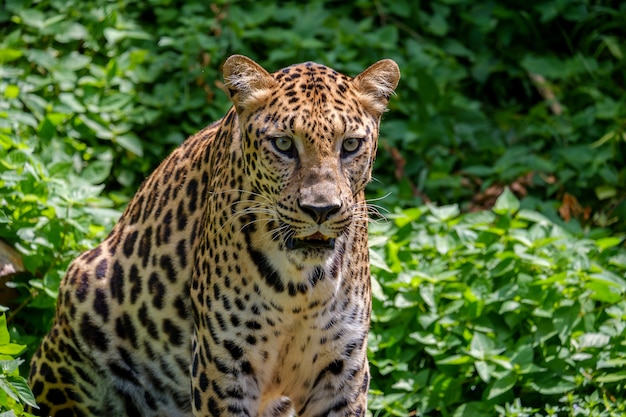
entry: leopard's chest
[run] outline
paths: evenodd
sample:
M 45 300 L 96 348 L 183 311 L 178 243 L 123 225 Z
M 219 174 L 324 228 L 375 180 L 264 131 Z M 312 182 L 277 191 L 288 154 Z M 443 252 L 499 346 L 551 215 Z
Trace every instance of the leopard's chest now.
M 295 307 L 289 310 L 273 309 L 263 314 L 248 317 L 265 325 L 255 333 L 256 343 L 248 346 L 247 356 L 250 360 L 255 376 L 263 387 L 262 398 L 274 399 L 287 395 L 295 405 L 304 403 L 310 390 L 320 383 L 319 376 L 324 374 L 329 362 L 335 362 L 333 358 L 344 357 L 349 360 L 349 353 L 338 350 L 339 341 L 353 336 L 351 329 L 358 333 L 362 331 L 362 326 L 352 322 L 351 314 L 341 310 L 336 300 L 323 303 L 311 302 L 304 295 L 291 298 L 292 302 L 298 300 L 303 307 Z M 338 374 L 342 369 L 343 363 L 333 368 L 329 372 Z
M 362 334 L 368 305 L 365 299 L 354 298 L 352 291 L 360 282 L 350 283 L 348 251 L 349 239 L 339 239 L 337 252 L 320 264 L 293 265 L 280 249 L 261 251 L 235 251 L 237 244 L 235 239 L 207 239 L 207 248 L 199 253 L 196 263 L 205 267 L 203 274 L 192 279 L 191 297 L 202 307 L 198 312 L 200 319 L 197 328 L 199 338 L 205 337 L 211 343 L 231 346 L 225 359 L 238 361 L 240 355 L 247 358 L 260 385 L 267 390 L 266 394 L 290 392 L 292 399 L 300 390 L 303 396 L 315 383 L 315 377 L 328 366 L 329 358 L 337 356 L 336 341 L 351 337 L 354 332 Z M 201 260 L 208 256 L 211 260 L 210 264 Z M 200 265 L 195 272 L 203 271 Z

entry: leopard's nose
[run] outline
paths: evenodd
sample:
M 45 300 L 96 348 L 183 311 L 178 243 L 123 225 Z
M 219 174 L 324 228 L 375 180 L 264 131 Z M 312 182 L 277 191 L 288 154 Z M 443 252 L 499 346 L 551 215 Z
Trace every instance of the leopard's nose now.
M 300 209 L 314 219 L 317 224 L 321 224 L 325 222 L 329 217 L 338 212 L 341 208 L 341 204 L 337 203 L 319 205 L 302 203 L 304 202 L 299 201 L 299 205 Z

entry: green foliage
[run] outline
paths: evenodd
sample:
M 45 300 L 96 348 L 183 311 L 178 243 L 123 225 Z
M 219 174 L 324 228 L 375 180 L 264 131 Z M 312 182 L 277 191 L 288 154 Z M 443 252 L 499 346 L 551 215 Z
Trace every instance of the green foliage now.
M 26 404 L 37 408 L 34 397 L 29 388 L 25 379 L 19 375 L 19 366 L 24 360 L 14 359 L 25 350 L 25 346 L 12 343 L 7 327 L 6 316 L 0 313 L 0 416 L 4 417 L 27 416 L 32 415 L 23 411 Z
M 508 189 L 498 200 L 493 210 L 461 215 L 458 205 L 413 208 L 394 215 L 392 223 L 380 225 L 372 237 L 374 273 L 374 310 L 370 343 L 372 369 L 371 408 L 375 415 L 470 416 L 618 416 L 626 412 L 626 371 L 626 251 L 619 248 L 620 238 L 601 236 L 594 239 L 574 236 L 538 212 L 519 208 L 519 202 Z
M 22 252 L 27 273 L 16 276 L 11 284 L 21 293 L 8 319 L 13 339 L 33 349 L 50 326 L 59 282 L 71 259 L 103 238 L 144 177 L 184 138 L 222 115 L 230 103 L 221 90 L 220 64 L 231 53 L 247 54 L 271 70 L 306 60 L 317 60 L 352 76 L 380 58 L 394 58 L 403 70 L 401 83 L 381 127 L 381 148 L 370 193 L 396 212 L 391 223 L 379 226 L 372 253 L 376 273 L 371 353 L 373 375 L 371 408 L 374 415 L 551 415 L 602 416 L 624 414 L 624 283 L 626 256 L 618 234 L 626 231 L 626 46 L 626 4 L 572 0 L 544 0 L 526 5 L 510 2 L 380 0 L 284 2 L 253 1 L 151 0 L 144 1 L 6 0 L 0 10 L 0 237 Z M 493 206 L 489 198 L 506 184 L 511 186 L 488 212 L 460 213 Z M 21 361 L 12 354 L 2 376 L 17 381 L 14 367 Z M 22 406 L 9 395 L 17 415 Z M 432 201 L 449 206 L 421 205 Z
M 573 195 L 589 212 L 577 215 L 581 221 L 603 226 L 612 225 L 621 230 L 626 229 L 626 189 L 625 148 L 626 111 L 623 74 L 626 68 L 624 43 L 617 41 L 626 35 L 626 9 L 578 1 L 540 1 L 525 7 L 507 2 L 437 1 L 415 8 L 407 1 L 381 1 L 382 13 L 399 31 L 397 50 L 404 79 L 390 118 L 383 126 L 386 145 L 397 148 L 407 164 L 399 178 L 404 182 L 399 194 L 409 198 L 414 192 L 409 185 L 413 184 L 421 196 L 440 203 L 459 203 L 463 209 L 484 204 L 478 197 L 492 185 L 521 182 L 528 195 L 521 204 L 528 208 L 536 208 L 553 218 L 557 218 L 557 209 L 567 205 L 566 195 Z M 378 174 L 389 179 L 393 166 L 383 152 Z M 382 180 L 381 193 L 389 192 L 387 182 Z
M 120 2 L 116 5 L 103 2 L 97 7 L 90 3 L 75 1 L 64 2 L 46 1 L 34 3 L 8 1 L 5 15 L 0 17 L 3 33 L 0 50 L 4 96 L 31 117 L 23 116 L 15 121 L 33 127 L 40 141 L 50 141 L 57 138 L 77 140 L 94 155 L 113 151 L 113 178 L 104 177 L 109 187 L 127 187 L 134 189 L 144 176 L 173 144 L 177 144 L 209 120 L 217 118 L 221 111 L 204 112 L 206 100 L 214 91 L 201 78 L 204 69 L 198 59 L 206 54 L 208 60 L 218 44 L 208 41 L 209 35 L 199 35 L 210 30 L 211 20 L 197 17 L 210 12 L 208 6 L 198 9 L 200 4 L 167 10 L 149 3 Z M 220 79 L 216 67 L 207 75 L 212 80 Z
M 80 141 L 82 131 L 76 126 L 82 115 L 76 112 L 79 103 L 61 89 L 62 83 L 69 83 L 65 88 L 74 88 L 74 70 L 82 67 L 85 61 L 74 55 L 61 65 L 52 58 L 55 54 L 49 50 L 45 52 L 26 47 L 22 44 L 28 36 L 18 36 L 18 30 L 3 39 L 0 54 L 6 60 L 29 54 L 33 60 L 49 66 L 44 75 L 40 74 L 44 70 L 26 61 L 21 65 L 0 67 L 0 93 L 4 93 L 0 105 L 0 238 L 11 243 L 22 253 L 24 265 L 30 274 L 18 277 L 12 284 L 20 290 L 21 297 L 18 301 L 34 317 L 29 320 L 27 334 L 41 337 L 49 328 L 59 284 L 70 260 L 94 244 L 94 240 L 103 238 L 119 214 L 112 199 L 100 194 L 105 186 L 100 184 L 108 178 L 113 162 L 113 151 L 105 147 L 92 147 Z M 19 44 L 25 49 L 14 49 Z
M 553 219 L 560 215 L 577 226 L 600 225 L 626 231 L 626 153 L 625 51 L 626 6 L 576 0 L 546 0 L 523 7 L 507 2 L 381 0 L 349 2 L 310 1 L 302 4 L 260 1 L 174 1 L 116 2 L 42 1 L 34 3 L 12 0 L 0 16 L 0 62 L 10 65 L 3 69 L 4 96 L 20 100 L 33 114 L 62 113 L 63 127 L 53 121 L 38 126 L 45 136 L 55 132 L 80 140 L 97 151 L 113 149 L 113 176 L 107 180 L 107 187 L 130 193 L 171 147 L 224 113 L 228 98 L 220 92 L 220 64 L 229 53 L 246 53 L 272 70 L 302 60 L 318 60 L 352 75 L 383 56 L 396 59 L 404 76 L 382 129 L 382 149 L 376 171 L 381 184 L 371 189 L 381 196 L 393 191 L 387 205 L 409 205 L 426 201 L 459 202 L 463 209 L 490 205 L 480 197 L 494 185 L 518 184 L 523 206 L 540 210 Z M 40 99 L 21 99 L 27 93 Z

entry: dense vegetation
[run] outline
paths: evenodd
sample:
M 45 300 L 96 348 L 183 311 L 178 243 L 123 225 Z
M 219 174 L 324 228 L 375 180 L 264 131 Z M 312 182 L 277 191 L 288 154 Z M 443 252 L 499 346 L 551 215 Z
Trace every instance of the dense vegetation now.
M 476 416 L 616 416 L 626 413 L 626 281 L 626 163 L 626 4 L 584 0 L 543 0 L 534 2 L 451 0 L 383 0 L 284 2 L 249 1 L 153 0 L 144 1 L 6 0 L 0 10 L 0 238 L 21 252 L 25 271 L 12 274 L 10 285 L 19 295 L 0 298 L 7 311 L 0 319 L 0 415 L 21 415 L 22 405 L 32 400 L 17 367 L 30 356 L 51 323 L 58 284 L 71 258 L 102 240 L 141 181 L 176 144 L 225 112 L 230 103 L 221 89 L 220 65 L 230 53 L 247 54 L 271 70 L 312 59 L 353 75 L 383 56 L 397 60 L 404 76 L 382 124 L 380 152 L 369 196 L 391 212 L 372 227 L 374 310 L 370 348 L 373 375 L 370 408 L 373 415 Z
M 536 211 L 524 210 L 508 188 L 498 199 L 493 210 L 460 215 L 458 205 L 414 208 L 393 216 L 393 222 L 376 227 L 372 240 L 376 269 L 373 326 L 370 343 L 373 367 L 370 409 L 405 417 L 416 409 L 418 415 L 493 416 L 620 416 L 625 414 L 626 350 L 626 251 L 618 248 L 620 238 L 578 239 Z

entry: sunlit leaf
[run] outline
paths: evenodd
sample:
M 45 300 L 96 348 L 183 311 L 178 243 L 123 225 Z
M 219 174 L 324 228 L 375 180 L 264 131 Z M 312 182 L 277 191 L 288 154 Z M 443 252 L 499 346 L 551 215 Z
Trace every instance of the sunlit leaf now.
M 510 189 L 511 188 L 506 187 L 502 193 L 497 199 L 493 209 L 494 212 L 501 215 L 506 214 L 513 214 L 518 211 L 520 206 L 520 202 Z
M 0 48 L 0 63 L 6 63 L 17 60 L 18 59 L 23 56 L 23 51 L 18 49 L 4 48 Z
M 25 351 L 26 347 L 26 346 L 13 343 L 8 343 L 6 344 L 0 345 L 0 354 L 3 354 L 13 356 L 17 356 L 21 354 Z
M 517 380 L 517 376 L 513 373 L 507 373 L 505 376 L 495 379 L 488 390 L 487 399 L 492 399 L 510 391 L 514 386 Z
M 617 371 L 619 372 L 610 373 L 606 373 L 595 378 L 596 381 L 600 383 L 612 383 L 622 381 L 626 379 L 626 371 Z
M 604 334 L 598 333 L 586 333 L 579 337 L 578 339 L 581 349 L 590 348 L 601 348 L 606 346 L 610 342 L 610 337 Z
M 494 342 L 489 338 L 485 335 L 479 332 L 474 333 L 470 347 L 470 354 L 475 357 L 479 359 L 485 359 L 491 352 L 494 348 Z
M 115 136 L 113 141 L 125 149 L 129 151 L 138 156 L 143 156 L 144 149 L 141 140 L 136 136 L 132 134 L 125 134 L 123 135 Z
M 0 346 L 7 345 L 10 341 L 10 336 L 7 327 L 6 315 L 4 314 L 0 314 Z
M 493 366 L 482 360 L 479 360 L 474 363 L 474 366 L 478 374 L 483 381 L 487 383 L 491 380 L 491 374 L 493 371 Z

